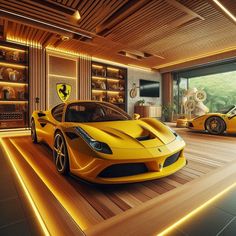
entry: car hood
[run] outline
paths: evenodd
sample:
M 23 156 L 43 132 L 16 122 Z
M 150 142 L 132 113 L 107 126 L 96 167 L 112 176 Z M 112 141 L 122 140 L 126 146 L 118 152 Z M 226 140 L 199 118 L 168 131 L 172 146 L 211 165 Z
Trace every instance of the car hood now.
M 165 125 L 155 119 L 142 119 L 140 120 L 116 121 L 103 122 L 81 123 L 76 125 L 80 127 L 90 135 L 95 140 L 107 143 L 110 147 L 117 148 L 150 148 L 160 146 L 162 146 L 171 142 L 176 138 L 172 131 Z

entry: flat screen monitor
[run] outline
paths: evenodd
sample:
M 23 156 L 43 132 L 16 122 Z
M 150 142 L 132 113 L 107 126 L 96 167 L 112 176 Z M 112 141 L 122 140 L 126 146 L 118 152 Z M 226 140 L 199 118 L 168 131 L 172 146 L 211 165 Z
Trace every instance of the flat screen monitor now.
M 140 79 L 140 97 L 159 97 L 160 93 L 160 82 L 154 81 L 152 81 Z

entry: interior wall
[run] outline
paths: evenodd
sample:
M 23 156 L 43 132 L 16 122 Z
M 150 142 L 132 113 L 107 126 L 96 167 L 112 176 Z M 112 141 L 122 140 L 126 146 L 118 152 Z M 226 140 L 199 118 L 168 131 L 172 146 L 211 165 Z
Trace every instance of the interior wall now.
M 71 86 L 71 91 L 67 90 L 66 93 L 70 93 L 67 101 L 70 101 L 78 99 L 78 58 L 60 54 L 59 53 L 49 52 L 51 51 L 47 52 L 47 86 L 47 95 L 46 93 L 47 101 L 47 108 L 50 109 L 54 107 L 54 106 L 63 102 L 60 98 L 59 96 L 59 92 L 57 90 L 57 86 L 60 86 L 60 84 L 65 84 L 69 86 Z M 61 96 L 63 96 L 62 93 Z
M 153 103 L 155 105 L 160 106 L 162 103 L 162 86 L 161 75 L 159 72 L 155 71 L 146 71 L 129 67 L 128 70 L 128 82 L 127 80 L 128 86 L 128 112 L 131 116 L 134 112 L 134 107 L 138 100 L 144 99 L 145 100 L 145 104 Z M 132 88 L 134 83 L 135 83 L 138 88 L 139 86 L 139 81 L 140 79 L 156 81 L 160 82 L 160 94 L 159 98 L 141 97 L 139 95 L 139 87 L 137 90 L 137 95 L 135 98 L 131 98 L 129 93 Z
M 45 90 L 46 92 L 45 67 L 46 63 L 45 56 L 45 50 L 41 48 L 36 48 L 30 47 L 29 50 L 29 82 L 30 90 L 29 88 L 30 107 L 30 111 L 29 116 L 31 116 L 32 112 L 35 110 L 44 110 L 46 109 L 46 105 Z
M 79 85 L 78 83 L 79 89 L 79 99 L 82 100 L 90 100 L 91 98 L 91 57 L 85 57 L 81 56 L 79 59 Z
M 173 98 L 173 78 L 172 73 L 168 72 L 163 74 L 162 75 L 162 95 L 163 93 L 162 99 L 163 99 L 162 101 L 163 105 L 167 105 L 172 104 Z

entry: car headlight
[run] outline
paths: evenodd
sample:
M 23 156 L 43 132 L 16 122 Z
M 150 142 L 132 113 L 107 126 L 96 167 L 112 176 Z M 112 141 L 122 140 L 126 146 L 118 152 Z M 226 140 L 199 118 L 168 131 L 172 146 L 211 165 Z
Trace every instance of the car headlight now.
M 76 127 L 76 129 L 82 138 L 87 142 L 90 147 L 96 151 L 101 152 L 107 154 L 112 154 L 112 150 L 111 149 L 106 143 L 95 140 L 86 133 L 88 132 L 86 132 L 80 127 Z

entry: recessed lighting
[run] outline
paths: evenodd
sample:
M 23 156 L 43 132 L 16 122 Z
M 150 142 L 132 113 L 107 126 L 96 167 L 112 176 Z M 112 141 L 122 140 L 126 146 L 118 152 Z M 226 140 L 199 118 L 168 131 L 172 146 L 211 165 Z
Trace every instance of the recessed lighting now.
M 73 15 L 73 16 L 76 20 L 80 20 L 81 18 L 81 16 L 78 10 L 76 10 L 74 14 Z

